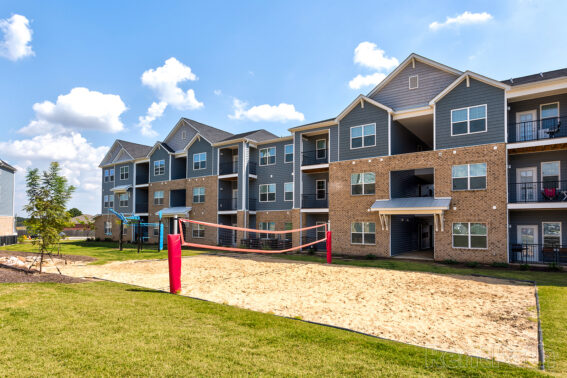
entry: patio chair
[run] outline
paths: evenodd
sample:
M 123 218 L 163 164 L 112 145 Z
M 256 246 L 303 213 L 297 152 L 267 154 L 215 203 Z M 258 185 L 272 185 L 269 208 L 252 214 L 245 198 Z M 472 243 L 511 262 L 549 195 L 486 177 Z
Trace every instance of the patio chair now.
M 549 135 L 550 138 L 554 138 L 557 133 L 559 133 L 561 125 L 561 122 L 558 122 L 556 126 L 552 129 L 545 130 L 544 132 Z
M 556 256 L 555 249 L 551 247 L 544 247 L 542 250 L 542 256 L 543 262 L 547 263 L 556 262 Z
M 557 192 L 556 188 L 546 188 L 542 190 L 542 194 L 545 200 L 551 200 L 549 201 L 555 200 L 557 196 Z

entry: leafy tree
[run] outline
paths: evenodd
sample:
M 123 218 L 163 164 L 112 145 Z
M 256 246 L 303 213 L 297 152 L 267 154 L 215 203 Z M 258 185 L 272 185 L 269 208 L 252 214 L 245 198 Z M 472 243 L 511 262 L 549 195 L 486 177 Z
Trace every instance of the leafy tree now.
M 60 233 L 68 223 L 70 218 L 69 214 L 66 210 L 66 205 L 75 189 L 73 186 L 68 185 L 66 178 L 60 175 L 61 168 L 57 162 L 52 162 L 48 170 L 43 172 L 41 177 L 37 169 L 32 169 L 28 171 L 26 178 L 28 203 L 23 209 L 29 214 L 29 219 L 25 221 L 26 227 L 31 234 L 37 234 L 41 236 L 32 242 L 36 245 L 39 245 L 41 255 L 40 266 L 40 272 L 41 274 L 44 254 L 48 252 L 50 248 L 58 243 L 60 239 Z
M 70 208 L 72 209 L 68 210 L 70 217 L 73 218 L 79 216 L 83 214 L 82 211 L 76 208 Z

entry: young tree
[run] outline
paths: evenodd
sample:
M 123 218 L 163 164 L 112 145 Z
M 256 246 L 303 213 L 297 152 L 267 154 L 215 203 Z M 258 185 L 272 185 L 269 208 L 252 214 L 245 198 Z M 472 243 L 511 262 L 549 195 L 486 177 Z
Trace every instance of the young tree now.
M 72 209 L 68 210 L 69 213 L 71 218 L 73 218 L 79 216 L 83 214 L 82 211 L 76 208 L 70 208 Z
M 60 175 L 60 165 L 56 162 L 52 162 L 48 170 L 43 172 L 41 177 L 37 169 L 32 169 L 28 171 L 26 178 L 28 203 L 24 208 L 30 218 L 25 223 L 27 228 L 31 234 L 38 234 L 39 238 L 35 239 L 33 243 L 39 246 L 41 254 L 40 265 L 40 274 L 42 270 L 42 265 L 44 258 L 44 253 L 48 252 L 50 247 L 58 243 L 60 239 L 60 233 L 68 223 L 70 218 L 69 214 L 66 210 L 66 206 L 75 188 L 72 186 L 68 185 L 66 178 Z

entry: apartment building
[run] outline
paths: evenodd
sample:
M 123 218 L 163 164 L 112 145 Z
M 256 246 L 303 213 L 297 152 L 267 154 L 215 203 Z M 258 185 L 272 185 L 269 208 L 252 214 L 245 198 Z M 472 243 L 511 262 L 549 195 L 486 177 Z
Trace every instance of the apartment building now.
M 15 197 L 15 175 L 16 169 L 4 161 L 0 159 L 0 246 L 4 245 L 17 243 L 17 233 L 15 227 L 15 207 L 14 203 Z
M 288 136 L 278 137 L 265 129 L 234 135 L 186 118 L 181 118 L 166 138 L 152 147 L 117 140 L 99 167 L 103 170 L 102 213 L 97 225 L 97 236 L 117 238 L 117 227 L 108 213 L 110 206 L 121 213 L 135 214 L 150 222 L 156 222 L 159 209 L 165 218 L 168 232 L 172 232 L 174 216 L 251 228 L 285 230 L 328 222 L 333 232 L 333 251 L 340 254 L 412 257 L 485 262 L 567 262 L 567 251 L 563 243 L 566 233 L 567 182 L 561 179 L 567 172 L 567 127 L 564 123 L 567 110 L 567 69 L 499 81 L 468 71 L 460 71 L 416 54 L 412 54 L 367 95 L 359 95 L 333 118 L 290 128 Z M 196 227 L 189 235 L 203 244 L 231 244 L 231 238 Z M 294 245 L 315 239 L 316 234 L 293 234 Z M 146 239 L 155 240 L 155 234 L 150 230 Z

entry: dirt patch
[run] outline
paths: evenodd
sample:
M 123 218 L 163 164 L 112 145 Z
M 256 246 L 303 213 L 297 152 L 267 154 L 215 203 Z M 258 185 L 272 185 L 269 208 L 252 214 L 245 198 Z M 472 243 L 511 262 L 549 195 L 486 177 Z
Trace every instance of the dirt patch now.
M 69 262 L 90 262 L 98 260 L 93 257 L 88 256 L 72 255 L 65 255 L 57 256 L 56 254 L 52 254 L 53 258 L 63 260 Z M 29 252 L 9 251 L 0 251 L 0 257 L 15 256 L 27 257 L 31 256 L 35 257 L 41 255 L 38 253 Z M 45 254 L 44 258 L 49 261 L 49 256 Z
M 59 274 L 45 273 L 40 274 L 34 271 L 28 271 L 21 269 L 8 268 L 0 265 L 0 283 L 34 283 L 43 282 L 66 283 L 78 283 L 85 282 L 84 279 L 62 275 Z
M 202 255 L 183 259 L 182 272 L 182 294 L 254 310 L 344 327 L 385 338 L 436 349 L 489 358 L 511 363 L 536 365 L 537 361 L 537 317 L 533 286 L 525 283 L 496 279 L 466 276 L 397 271 L 373 268 L 337 266 L 261 258 L 238 258 Z M 129 261 L 112 263 L 100 266 L 66 266 L 61 268 L 65 274 L 81 277 L 96 277 L 168 291 L 168 272 L 167 261 Z

